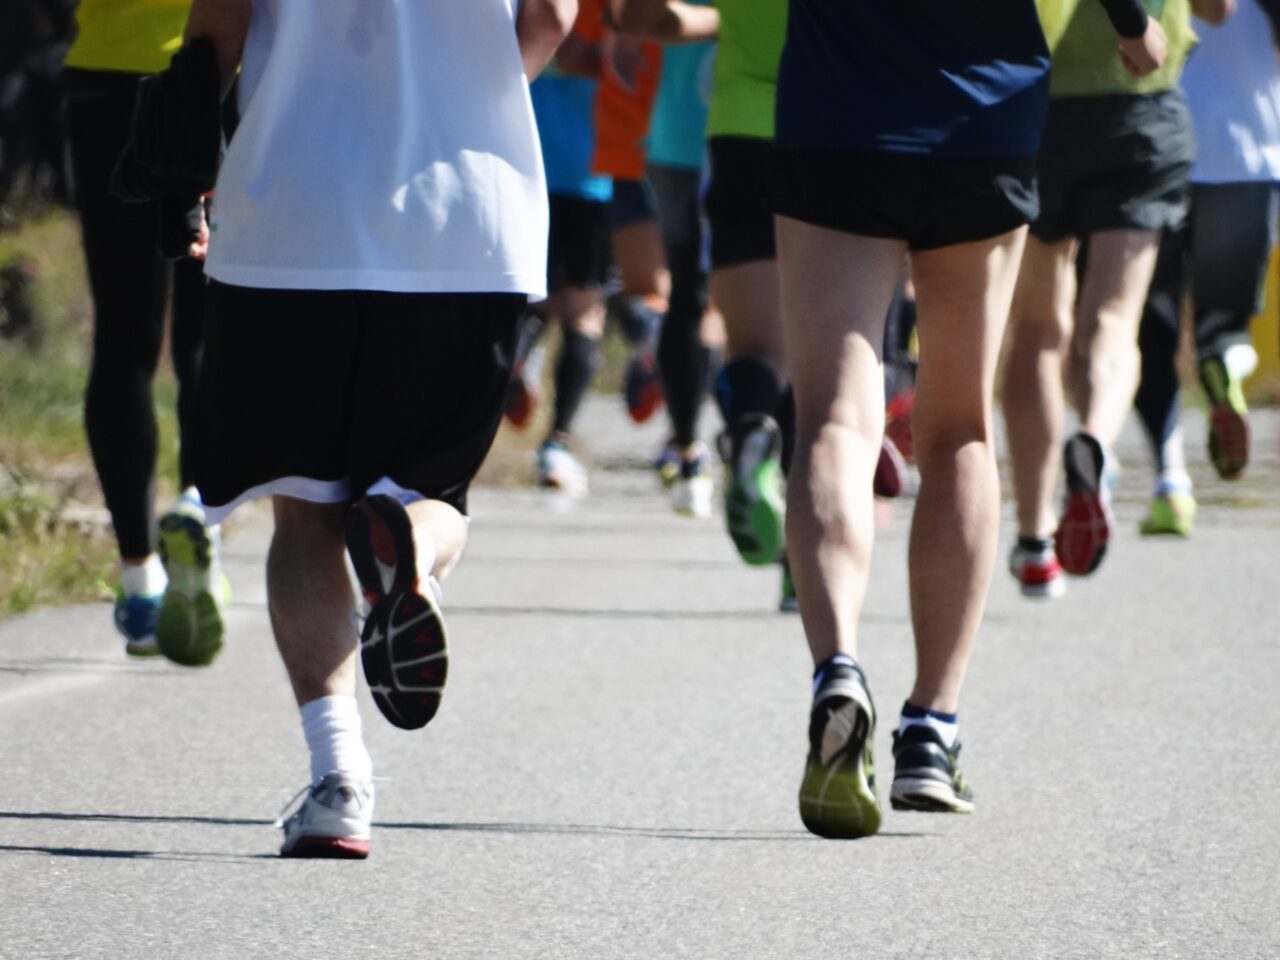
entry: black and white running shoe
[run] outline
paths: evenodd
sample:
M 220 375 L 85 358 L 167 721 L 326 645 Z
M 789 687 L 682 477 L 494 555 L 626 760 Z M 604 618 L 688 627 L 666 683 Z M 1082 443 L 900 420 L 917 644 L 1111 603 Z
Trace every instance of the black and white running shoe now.
M 959 743 L 948 749 L 937 731 L 923 725 L 912 725 L 894 735 L 895 775 L 891 790 L 891 804 L 895 810 L 968 814 L 974 811 L 973 792 L 958 768 Z
M 873 835 L 880 829 L 883 813 L 876 797 L 872 744 L 875 724 L 875 709 L 862 671 L 852 663 L 828 666 L 822 685 L 815 693 L 809 728 L 810 747 L 799 795 L 800 816 L 807 829 L 818 836 L 834 839 L 854 839 Z
M 404 506 L 392 496 L 373 495 L 356 502 L 347 514 L 345 530 L 346 546 L 369 609 L 361 634 L 361 655 L 365 677 L 377 707 L 392 724 L 403 729 L 417 729 L 426 725 L 438 711 L 448 671 L 446 632 L 438 604 L 426 577 L 420 578 L 416 566 L 412 526 Z

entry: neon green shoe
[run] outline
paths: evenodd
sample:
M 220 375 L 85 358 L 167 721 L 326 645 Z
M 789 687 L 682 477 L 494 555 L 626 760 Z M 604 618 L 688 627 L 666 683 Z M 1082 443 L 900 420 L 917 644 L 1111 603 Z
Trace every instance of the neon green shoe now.
M 158 618 L 156 635 L 158 650 L 169 660 L 184 666 L 208 666 L 222 648 L 225 629 L 221 610 L 229 599 L 230 587 L 217 565 L 217 548 L 199 501 L 185 493 L 160 520 L 159 552 L 169 578 Z
M 1155 496 L 1151 503 L 1149 515 L 1139 525 L 1140 534 L 1144 536 L 1176 536 L 1187 538 L 1192 534 L 1197 505 L 1191 494 L 1183 492 L 1174 492 Z
M 781 434 L 777 424 L 768 416 L 758 415 L 743 419 L 734 430 L 730 443 L 732 455 L 728 463 L 728 481 L 726 495 L 726 518 L 728 531 L 743 560 L 749 565 L 762 566 L 777 562 L 784 548 L 784 503 L 780 457 Z

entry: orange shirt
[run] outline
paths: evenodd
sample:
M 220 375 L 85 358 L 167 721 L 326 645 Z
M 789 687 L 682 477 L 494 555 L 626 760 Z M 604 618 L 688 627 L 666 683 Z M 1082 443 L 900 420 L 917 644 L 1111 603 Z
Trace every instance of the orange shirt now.
M 619 38 L 621 43 L 634 44 L 637 63 L 634 73 L 634 88 L 630 90 L 607 63 L 597 89 L 595 112 L 596 147 L 592 163 L 592 172 L 624 180 L 639 180 L 645 176 L 647 140 L 650 118 L 659 87 L 662 57 L 660 44 Z M 603 44 L 609 32 L 603 19 L 607 0 L 581 0 L 579 14 L 573 30 L 580 37 L 591 44 Z

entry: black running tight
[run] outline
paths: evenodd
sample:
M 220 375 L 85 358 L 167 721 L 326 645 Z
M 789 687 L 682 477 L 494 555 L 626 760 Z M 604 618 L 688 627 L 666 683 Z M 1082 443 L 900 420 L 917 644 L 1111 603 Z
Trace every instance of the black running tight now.
M 552 426 L 552 435 L 567 436 L 571 431 L 573 421 L 594 378 L 600 362 L 600 340 L 575 330 L 565 329 L 554 376 L 555 396 Z
M 203 278 L 200 264 L 182 260 L 174 270 L 158 254 L 157 210 L 154 204 L 125 204 L 110 195 L 110 176 L 127 138 L 138 77 L 127 74 L 67 71 L 65 105 L 75 199 L 80 215 L 94 314 L 93 354 L 85 403 L 85 423 L 94 463 L 113 522 L 122 558 L 142 558 L 154 550 L 154 503 L 158 431 L 151 388 L 163 340 L 166 300 L 173 287 L 172 355 L 179 386 L 178 410 L 181 434 L 181 485 L 194 483 L 194 395 L 203 338 Z
M 1165 233 L 1138 335 L 1142 359 L 1141 385 L 1134 403 L 1154 448 L 1159 451 L 1178 425 L 1180 394 L 1175 361 L 1180 341 L 1182 295 L 1189 286 L 1194 304 L 1194 340 L 1199 359 L 1220 352 L 1226 343 L 1247 339 L 1250 317 L 1262 309 L 1262 291 L 1274 238 L 1278 199 L 1271 183 L 1247 183 L 1193 184 L 1191 210 L 1186 227 Z
M 701 172 L 697 170 L 654 165 L 649 170 L 650 182 L 655 192 L 657 210 L 671 281 L 668 313 L 664 319 L 657 357 L 676 447 L 689 447 L 696 441 L 699 412 L 708 389 L 708 352 L 702 344 L 701 326 L 707 303 L 707 276 L 703 266 L 703 233 L 701 211 Z

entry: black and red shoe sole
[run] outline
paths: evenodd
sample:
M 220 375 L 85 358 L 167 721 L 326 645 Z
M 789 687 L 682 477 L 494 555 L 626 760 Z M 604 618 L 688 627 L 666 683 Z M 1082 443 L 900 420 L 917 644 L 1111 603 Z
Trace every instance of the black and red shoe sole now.
M 347 515 L 345 529 L 346 545 L 362 591 L 371 608 L 361 635 L 361 656 L 365 677 L 376 705 L 389 722 L 403 729 L 418 729 L 430 722 L 439 708 L 448 671 L 447 642 L 443 619 L 428 586 L 418 576 L 411 523 L 403 505 L 391 496 L 377 495 L 364 498 L 352 506 Z
M 1238 479 L 1248 465 L 1250 453 L 1250 432 L 1247 418 L 1227 404 L 1216 404 L 1211 407 L 1208 437 L 1208 450 L 1211 461 L 1220 477 L 1225 480 Z
M 663 406 L 665 399 L 664 391 L 656 366 L 656 360 L 648 358 L 647 362 L 643 361 L 627 370 L 624 380 L 624 394 L 629 416 L 636 424 L 643 424 L 653 417 Z
M 1062 569 L 1070 575 L 1084 576 L 1094 572 L 1105 557 L 1113 525 L 1112 515 L 1103 493 L 1104 454 L 1097 440 L 1087 435 L 1079 435 L 1069 440 L 1064 455 L 1067 478 L 1067 494 L 1065 508 L 1055 535 L 1055 552 Z M 1083 445 L 1091 463 L 1081 463 L 1072 453 L 1072 444 Z
M 901 497 L 906 485 L 906 464 L 898 448 L 886 437 L 882 442 L 881 449 L 873 477 L 873 491 L 876 496 L 891 499 Z
M 368 858 L 370 851 L 370 841 L 338 837 L 317 837 L 302 837 L 286 851 L 280 853 L 281 858 L 296 859 L 362 860 Z

